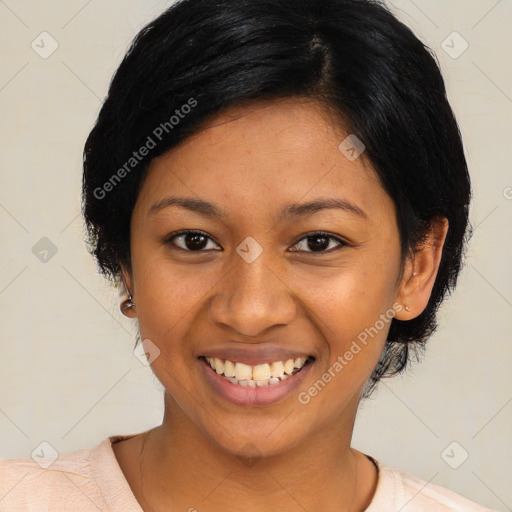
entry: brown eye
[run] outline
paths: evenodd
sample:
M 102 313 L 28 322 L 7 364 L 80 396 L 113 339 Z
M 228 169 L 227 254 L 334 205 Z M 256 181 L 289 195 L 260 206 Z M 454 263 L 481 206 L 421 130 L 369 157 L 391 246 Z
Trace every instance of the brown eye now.
M 339 247 L 347 246 L 347 244 L 339 238 L 324 232 L 316 232 L 318 233 L 313 233 L 305 237 L 297 243 L 294 247 L 302 246 L 298 251 L 310 252 L 315 253 L 329 252 L 333 252 L 332 250 L 326 251 L 330 246 L 331 250 L 333 246 L 331 245 L 332 241 L 337 242 Z M 293 252 L 298 252 L 296 250 Z
M 209 236 L 202 232 L 198 231 L 183 231 L 167 239 L 167 242 L 176 246 L 180 249 L 189 252 L 198 252 L 212 249 L 212 247 L 208 247 L 209 241 L 214 241 Z

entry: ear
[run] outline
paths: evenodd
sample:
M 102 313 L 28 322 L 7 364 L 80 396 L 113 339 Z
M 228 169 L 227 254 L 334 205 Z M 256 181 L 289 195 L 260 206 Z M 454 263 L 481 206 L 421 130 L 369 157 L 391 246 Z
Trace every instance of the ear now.
M 121 266 L 121 276 L 122 286 L 124 286 L 124 291 L 121 286 L 120 293 L 124 293 L 123 302 L 121 305 L 121 310 L 124 315 L 130 318 L 136 318 L 137 315 L 135 309 L 135 305 L 130 308 L 122 309 L 122 305 L 131 293 L 133 298 L 133 280 L 130 272 L 123 266 Z
M 402 309 L 398 311 L 395 316 L 398 320 L 410 320 L 420 315 L 427 306 L 437 275 L 441 260 L 442 252 L 449 226 L 447 218 L 438 218 L 433 220 L 425 238 L 406 261 L 403 276 L 398 290 L 397 301 L 402 305 Z

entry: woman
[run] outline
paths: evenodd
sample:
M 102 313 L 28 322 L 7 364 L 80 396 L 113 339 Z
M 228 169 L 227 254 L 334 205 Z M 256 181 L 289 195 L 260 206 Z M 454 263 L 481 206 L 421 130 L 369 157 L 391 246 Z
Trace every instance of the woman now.
M 130 295 L 120 306 L 126 316 L 137 319 L 143 350 L 166 393 L 163 424 L 144 433 L 109 437 L 96 447 L 61 456 L 44 467 L 26 459 L 5 460 L 0 467 L 1 510 L 221 511 L 376 511 L 488 510 L 452 492 L 387 467 L 350 446 L 358 403 L 370 394 L 379 380 L 404 370 L 412 353 L 421 350 L 436 326 L 436 312 L 446 293 L 455 287 L 467 231 L 470 185 L 462 143 L 438 66 L 426 47 L 380 3 L 364 0 L 181 0 L 141 31 L 115 74 L 106 100 L 84 149 L 83 208 L 91 249 L 102 272 Z

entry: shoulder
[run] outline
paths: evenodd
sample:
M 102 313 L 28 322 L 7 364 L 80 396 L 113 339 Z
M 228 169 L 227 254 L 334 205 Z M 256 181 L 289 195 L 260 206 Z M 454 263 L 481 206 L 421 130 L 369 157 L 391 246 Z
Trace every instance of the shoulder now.
M 49 456 L 43 448 L 39 454 L 35 453 L 33 458 L 13 458 L 0 460 L 0 510 L 8 510 L 12 512 L 22 512 L 35 510 L 56 512 L 66 510 L 95 511 L 95 512 L 108 510 L 101 491 L 95 479 L 94 456 L 101 452 L 111 441 L 107 438 L 94 448 L 90 449 L 83 449 L 67 454 Z
M 390 468 L 377 461 L 379 469 L 379 478 L 376 492 L 367 512 L 379 512 L 389 511 L 391 506 L 395 510 L 403 510 L 403 512 L 429 512 L 433 510 L 437 512 L 495 512 L 490 509 L 473 502 L 452 491 L 396 469 Z

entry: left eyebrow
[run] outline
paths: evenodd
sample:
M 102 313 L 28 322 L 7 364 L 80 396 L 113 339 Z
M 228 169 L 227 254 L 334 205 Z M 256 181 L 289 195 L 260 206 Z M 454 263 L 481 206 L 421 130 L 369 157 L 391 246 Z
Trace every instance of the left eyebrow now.
M 368 220 L 366 213 L 358 206 L 344 199 L 336 198 L 321 198 L 305 203 L 292 203 L 285 206 L 279 218 L 281 220 L 290 217 L 307 216 L 326 209 L 339 209 L 354 214 Z

